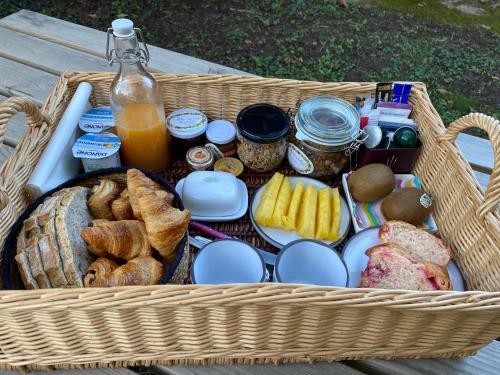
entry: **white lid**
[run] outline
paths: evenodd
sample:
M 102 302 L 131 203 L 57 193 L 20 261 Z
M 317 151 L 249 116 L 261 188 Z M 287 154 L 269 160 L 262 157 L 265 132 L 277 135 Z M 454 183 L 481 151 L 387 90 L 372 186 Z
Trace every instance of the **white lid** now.
M 72 148 L 72 153 L 75 158 L 100 159 L 105 158 L 114 154 L 120 149 L 121 142 L 119 137 L 111 133 L 90 133 L 82 136 L 77 139 Z
M 172 136 L 182 139 L 188 139 L 193 138 L 205 133 L 208 125 L 208 121 L 206 115 L 198 109 L 190 108 L 182 108 L 171 113 L 167 118 L 167 126 Z
M 236 126 L 229 121 L 221 119 L 219 120 L 215 120 L 209 123 L 206 132 L 206 136 L 209 142 L 220 144 L 226 144 L 233 141 L 236 136 Z
M 382 131 L 380 127 L 376 125 L 367 125 L 364 129 L 364 130 L 367 135 L 367 137 L 364 142 L 365 146 L 370 149 L 376 147 L 381 141 L 383 136 Z
M 133 26 L 133 22 L 131 20 L 124 18 L 119 18 L 112 21 L 112 25 L 113 33 L 115 36 L 122 37 L 126 37 L 131 35 L 134 34 Z
M 189 174 L 185 179 L 182 190 L 182 199 L 185 206 L 193 215 L 204 216 L 224 216 L 231 215 L 238 211 L 241 205 L 241 197 L 239 192 L 238 183 L 236 177 L 229 173 L 213 171 L 197 171 Z
M 94 133 L 98 133 L 108 129 L 116 125 L 113 116 L 111 108 L 108 106 L 102 106 L 100 107 L 92 108 L 86 112 L 80 117 L 79 124 L 80 129 L 85 132 Z

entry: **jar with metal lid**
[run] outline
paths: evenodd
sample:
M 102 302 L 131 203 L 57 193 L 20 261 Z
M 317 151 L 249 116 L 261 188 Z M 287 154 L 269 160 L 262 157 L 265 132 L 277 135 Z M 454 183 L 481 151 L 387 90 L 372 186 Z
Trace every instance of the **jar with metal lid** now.
M 290 123 L 288 115 L 281 108 L 268 104 L 254 104 L 245 108 L 238 114 L 237 121 L 238 130 L 237 139 L 237 153 L 239 158 L 247 168 L 254 171 L 261 172 L 265 172 L 273 170 L 279 166 L 285 157 L 287 148 L 287 142 L 286 137 L 290 128 Z
M 190 148 L 186 154 L 186 160 L 190 167 L 195 171 L 202 171 L 207 170 L 212 167 L 214 162 L 214 158 L 211 152 L 205 148 L 200 146 Z
M 190 148 L 197 146 L 201 146 L 204 144 L 205 132 L 208 126 L 208 122 L 207 117 L 204 113 L 197 109 L 191 108 L 181 108 L 169 114 L 166 121 L 169 132 L 171 136 L 172 146 L 175 156 L 179 159 L 183 157 Z
M 326 96 L 319 96 L 307 99 L 301 102 L 295 117 L 295 123 L 296 131 L 288 148 L 287 154 L 290 165 L 299 173 L 316 177 L 337 174 L 348 165 L 350 156 L 359 146 L 363 141 L 363 133 L 360 129 L 360 116 L 355 107 L 342 99 Z
M 205 134 L 208 142 L 209 142 L 219 149 L 223 156 L 226 157 L 232 156 L 236 154 L 236 144 L 235 140 L 236 136 L 236 128 L 234 124 L 229 121 L 220 119 L 213 121 L 209 123 Z

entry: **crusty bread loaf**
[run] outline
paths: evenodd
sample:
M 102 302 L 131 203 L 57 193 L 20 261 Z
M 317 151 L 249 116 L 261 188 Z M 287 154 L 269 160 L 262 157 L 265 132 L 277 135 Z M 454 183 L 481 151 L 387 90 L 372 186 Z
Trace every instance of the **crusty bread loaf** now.
M 369 261 L 367 267 L 362 273 L 360 287 L 378 288 L 387 289 L 400 289 L 426 291 L 435 290 L 451 290 L 451 283 L 446 268 L 429 262 L 420 263 L 413 260 L 405 251 L 394 244 L 388 243 L 372 247 L 365 252 L 369 257 Z
M 31 270 L 28 259 L 27 254 L 24 250 L 15 256 L 15 257 L 21 277 L 23 283 L 27 289 L 37 289 L 39 288 L 38 284 L 36 280 L 33 276 Z
M 444 244 L 442 240 L 425 231 L 405 222 L 399 221 L 389 221 L 379 228 L 379 237 L 382 242 L 395 244 L 406 251 L 410 257 L 420 262 L 431 262 L 442 266 L 446 266 L 452 256 L 451 249 Z
M 74 187 L 69 189 L 69 192 L 62 197 L 61 203 L 57 208 L 55 220 L 57 231 L 57 241 L 63 265 L 64 274 L 70 286 L 75 287 L 83 287 L 82 276 L 92 262 L 94 258 L 88 251 L 85 243 L 80 236 L 81 231 L 92 221 L 92 217 L 89 212 L 87 206 L 87 197 L 90 189 L 83 187 Z

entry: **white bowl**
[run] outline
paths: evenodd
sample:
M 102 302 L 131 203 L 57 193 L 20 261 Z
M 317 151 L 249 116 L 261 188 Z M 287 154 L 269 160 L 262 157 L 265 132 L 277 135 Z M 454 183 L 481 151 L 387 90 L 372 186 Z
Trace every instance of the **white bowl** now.
M 233 218 L 239 215 L 243 216 L 248 206 L 248 192 L 245 185 L 230 173 L 214 171 L 196 171 L 191 173 L 184 179 L 178 182 L 176 189 L 180 196 L 186 208 L 191 211 L 193 219 L 200 220 L 210 218 Z
M 297 240 L 286 245 L 280 252 L 277 257 L 274 272 L 274 280 L 283 283 L 287 283 L 308 284 L 326 286 L 346 287 L 348 282 L 348 272 L 345 264 L 340 255 L 335 250 L 321 242 L 314 240 Z

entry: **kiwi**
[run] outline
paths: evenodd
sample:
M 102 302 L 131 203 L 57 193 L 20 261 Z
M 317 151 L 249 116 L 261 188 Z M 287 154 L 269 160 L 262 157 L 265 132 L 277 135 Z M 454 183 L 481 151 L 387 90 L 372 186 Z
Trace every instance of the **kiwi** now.
M 432 211 L 432 202 L 430 198 L 423 190 L 413 187 L 403 188 L 395 192 L 393 192 L 382 201 L 381 208 L 381 212 L 387 220 L 401 220 L 416 225 L 420 225 L 429 215 Z
M 357 202 L 368 202 L 380 199 L 388 195 L 393 190 L 395 183 L 395 176 L 391 169 L 385 164 L 372 163 L 364 166 L 352 173 L 348 181 L 348 186 L 351 194 Z

